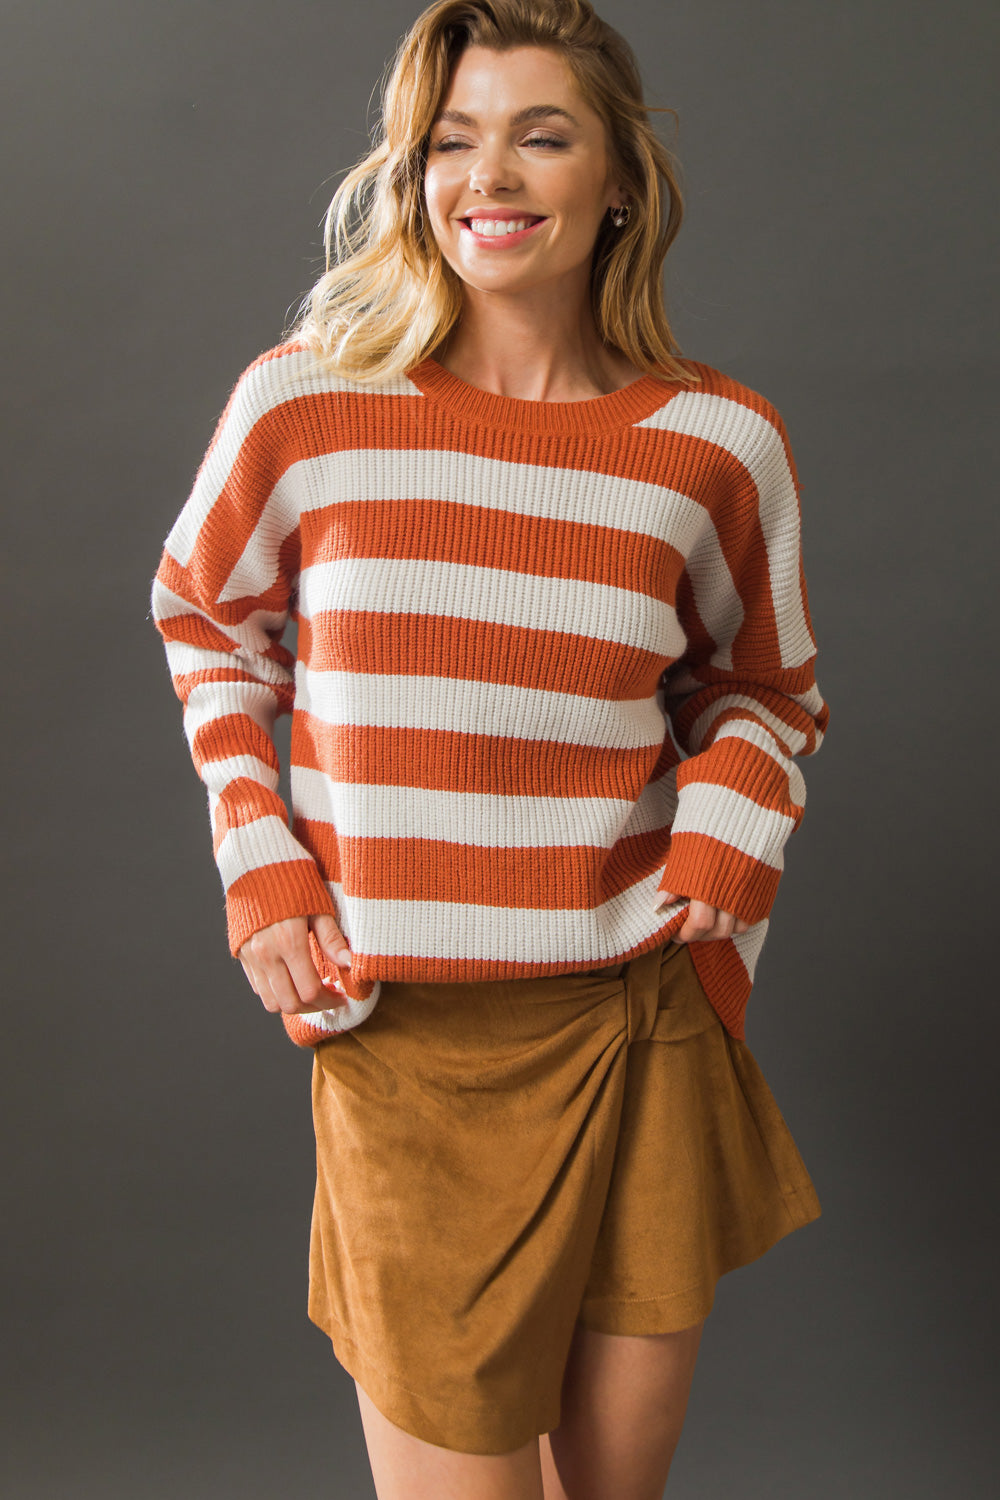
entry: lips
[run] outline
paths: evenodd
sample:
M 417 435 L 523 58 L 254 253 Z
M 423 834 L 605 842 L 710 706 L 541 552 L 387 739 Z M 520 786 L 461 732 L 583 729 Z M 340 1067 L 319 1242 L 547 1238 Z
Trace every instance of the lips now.
M 518 248 L 531 240 L 537 230 L 548 221 L 547 217 L 526 214 L 513 217 L 494 215 L 481 217 L 475 212 L 470 218 L 459 220 L 462 238 L 481 250 L 490 254 Z
M 459 221 L 469 227 L 473 221 L 487 221 L 497 223 L 524 222 L 530 227 L 542 221 L 545 216 L 539 216 L 526 213 L 506 213 L 502 214 L 484 213 L 473 213 L 463 218 Z
M 543 214 L 530 213 L 493 214 L 491 213 L 472 213 L 459 221 L 463 229 L 468 229 L 473 234 L 485 234 L 492 239 L 501 239 L 512 234 L 523 234 L 545 220 Z M 515 223 L 520 226 L 519 230 L 510 227 Z

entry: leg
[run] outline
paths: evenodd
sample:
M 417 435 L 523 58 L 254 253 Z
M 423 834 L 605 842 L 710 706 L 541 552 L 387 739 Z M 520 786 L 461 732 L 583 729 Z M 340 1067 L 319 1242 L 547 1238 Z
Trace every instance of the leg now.
M 682 1427 L 704 1322 L 679 1332 L 636 1337 L 602 1334 L 577 1323 L 563 1385 L 561 1425 L 539 1441 L 546 1500 L 660 1500 Z
M 544 1500 L 537 1440 L 511 1453 L 499 1455 L 464 1454 L 428 1443 L 400 1429 L 377 1409 L 361 1386 L 355 1382 L 371 1467 L 378 1500 Z

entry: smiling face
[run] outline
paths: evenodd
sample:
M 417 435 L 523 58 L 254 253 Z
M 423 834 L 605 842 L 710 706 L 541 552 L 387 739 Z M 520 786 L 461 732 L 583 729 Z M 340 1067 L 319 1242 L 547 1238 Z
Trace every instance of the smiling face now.
M 430 227 L 445 259 L 467 287 L 486 292 L 519 292 L 569 278 L 563 288 L 585 298 L 589 291 L 591 258 L 600 225 L 609 208 L 623 203 L 626 195 L 614 180 L 603 121 L 581 96 L 560 55 L 546 48 L 527 46 L 501 52 L 470 46 L 460 56 L 430 135 L 424 183 Z

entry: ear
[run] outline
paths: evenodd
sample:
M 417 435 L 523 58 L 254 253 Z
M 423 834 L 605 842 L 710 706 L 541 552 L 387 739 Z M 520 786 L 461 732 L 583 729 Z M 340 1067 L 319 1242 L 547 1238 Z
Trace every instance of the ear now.
M 609 187 L 606 199 L 606 209 L 623 205 L 629 201 L 629 193 L 627 188 L 620 182 L 616 182 Z

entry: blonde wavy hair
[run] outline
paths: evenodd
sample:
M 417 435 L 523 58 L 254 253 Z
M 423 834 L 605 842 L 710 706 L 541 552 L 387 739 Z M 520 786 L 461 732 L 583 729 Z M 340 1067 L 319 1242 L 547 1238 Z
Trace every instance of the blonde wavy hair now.
M 344 177 L 325 216 L 326 270 L 301 305 L 292 333 L 346 377 L 362 382 L 392 377 L 412 368 L 441 345 L 462 314 L 462 283 L 441 253 L 427 220 L 423 183 L 429 135 L 444 98 L 455 63 L 468 45 L 502 51 L 527 44 L 557 50 L 568 66 L 581 95 L 604 121 L 615 175 L 627 192 L 632 214 L 623 230 L 604 219 L 593 251 L 591 306 L 600 337 L 644 372 L 670 380 L 698 380 L 674 356 L 679 353 L 664 308 L 661 278 L 663 260 L 680 227 L 683 209 L 674 158 L 654 133 L 635 55 L 623 37 L 597 15 L 587 0 L 435 0 L 406 32 L 384 76 L 380 125 L 371 151 Z

